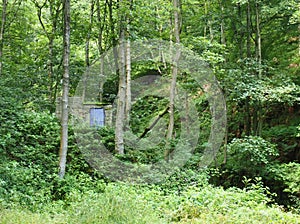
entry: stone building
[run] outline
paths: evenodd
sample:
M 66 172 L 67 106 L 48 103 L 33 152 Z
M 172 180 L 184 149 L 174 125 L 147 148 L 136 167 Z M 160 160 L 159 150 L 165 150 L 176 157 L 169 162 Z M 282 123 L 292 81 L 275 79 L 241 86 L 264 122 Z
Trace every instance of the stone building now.
M 98 102 L 84 102 L 81 97 L 69 97 L 69 113 L 73 122 L 81 122 L 92 127 L 96 127 L 111 126 L 112 124 L 112 113 L 113 115 L 112 105 L 102 104 L 104 103 Z M 61 101 L 61 97 L 58 97 L 56 103 L 56 114 L 59 119 L 61 118 L 62 105 Z

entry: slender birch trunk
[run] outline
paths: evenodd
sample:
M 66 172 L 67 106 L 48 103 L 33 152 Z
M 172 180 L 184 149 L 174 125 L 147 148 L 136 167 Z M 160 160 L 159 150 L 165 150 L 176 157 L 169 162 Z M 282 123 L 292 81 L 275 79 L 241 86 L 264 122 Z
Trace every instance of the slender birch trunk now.
M 68 145 L 68 119 L 69 121 L 68 112 L 68 106 L 69 84 L 69 78 L 70 44 L 70 0 L 64 0 L 63 5 L 64 3 L 64 38 L 63 43 L 64 49 L 63 66 L 64 70 L 63 77 L 63 85 L 62 108 L 61 131 L 61 141 L 59 155 L 59 177 L 62 178 L 64 177 L 66 170 L 66 161 Z
M 120 28 L 119 51 L 118 53 L 119 59 L 118 63 L 119 67 L 118 71 L 119 79 L 118 95 L 117 104 L 116 120 L 115 127 L 115 151 L 120 154 L 124 154 L 125 149 L 124 142 L 124 127 L 126 99 L 126 68 L 125 70 L 126 63 L 126 59 L 125 28 L 124 24 L 126 20 L 123 13 L 121 13 L 120 18 Z M 121 11 L 124 9 L 122 8 L 124 4 L 123 0 L 119 0 L 119 4 Z
M 261 79 L 262 77 L 262 56 L 261 37 L 260 18 L 260 7 L 259 3 L 256 3 L 255 7 L 256 11 L 256 30 L 257 48 L 257 54 L 258 72 L 258 78 Z M 258 118 L 257 129 L 256 133 L 259 137 L 261 135 L 263 122 L 263 115 L 261 102 L 259 99 L 258 106 L 258 112 L 257 110 L 258 116 L 257 114 Z
M 90 12 L 89 23 L 88 31 L 86 39 L 85 50 L 85 63 L 87 68 L 90 67 L 90 44 L 91 34 L 93 23 L 94 7 L 95 3 L 94 0 L 91 0 Z
M 222 0 L 218 3 L 220 4 L 221 14 L 221 22 L 220 26 L 221 40 L 221 44 L 226 45 L 225 31 L 224 18 L 224 7 L 222 1 Z
M 130 117 L 131 105 L 131 49 L 130 40 L 129 37 L 126 41 L 126 94 L 125 113 L 125 128 L 127 129 L 129 126 Z M 129 26 L 127 29 L 129 30 Z

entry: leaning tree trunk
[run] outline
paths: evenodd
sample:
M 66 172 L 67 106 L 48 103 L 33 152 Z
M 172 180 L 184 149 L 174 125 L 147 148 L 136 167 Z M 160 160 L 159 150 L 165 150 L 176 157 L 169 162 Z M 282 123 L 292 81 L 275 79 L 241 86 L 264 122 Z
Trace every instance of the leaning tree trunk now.
M 70 49 L 70 0 L 64 0 L 64 42 L 63 40 L 64 52 L 63 65 L 64 69 L 63 78 L 63 85 L 62 108 L 61 131 L 61 141 L 59 155 L 59 177 L 62 178 L 64 177 L 66 169 L 66 162 L 68 143 L 68 106 L 69 84 L 69 71 Z

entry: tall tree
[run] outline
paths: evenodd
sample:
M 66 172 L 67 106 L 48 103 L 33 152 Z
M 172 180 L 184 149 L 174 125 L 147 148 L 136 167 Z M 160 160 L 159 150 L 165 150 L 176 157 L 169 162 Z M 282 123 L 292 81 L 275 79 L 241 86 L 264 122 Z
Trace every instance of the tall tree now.
M 126 85 L 125 114 L 125 128 L 128 128 L 129 126 L 130 117 L 131 105 L 131 51 L 130 32 L 130 26 L 131 20 L 132 0 L 128 0 L 127 3 L 128 6 L 125 8 L 128 8 L 126 12 L 126 36 L 125 34 L 126 41 L 125 39 L 126 45 L 125 55 L 126 61 L 125 67 L 126 69 Z
M 258 66 L 258 77 L 261 81 L 262 77 L 262 55 L 261 36 L 261 32 L 260 9 L 260 5 L 258 1 L 256 1 L 255 6 L 256 24 L 256 58 Z M 258 104 L 257 111 L 257 129 L 255 130 L 255 134 L 260 136 L 262 131 L 262 115 L 263 117 L 262 112 L 261 100 L 259 99 L 257 103 Z
M 125 125 L 124 121 L 125 119 L 126 93 L 126 68 L 125 70 L 126 62 L 126 52 L 125 33 L 126 25 L 125 27 L 126 20 L 125 11 L 125 1 L 127 0 L 120 0 L 119 3 L 120 16 L 119 19 L 120 28 L 119 41 L 119 61 L 118 65 L 119 65 L 118 69 L 119 81 L 118 93 L 117 106 L 116 118 L 115 129 L 115 148 L 116 152 L 120 154 L 124 154 L 124 129 Z
M 100 92 L 99 93 L 99 101 L 101 102 L 103 99 L 103 90 L 104 80 L 102 82 L 102 77 L 104 78 L 104 55 L 105 49 L 109 48 L 106 46 L 109 45 L 109 41 L 107 39 L 104 43 L 103 37 L 105 30 L 106 30 L 106 36 L 109 36 L 109 30 L 106 29 L 108 27 L 106 19 L 107 13 L 107 5 L 108 5 L 107 1 L 104 3 L 103 12 L 102 14 L 101 9 L 100 0 L 97 0 L 96 3 L 97 8 L 96 10 L 97 20 L 98 34 L 98 38 L 97 42 L 98 46 L 98 51 L 100 55 L 100 75 L 101 77 L 99 85 Z
M 119 3 L 120 16 L 120 20 L 119 51 L 119 77 L 118 98 L 116 119 L 115 144 L 115 150 L 120 154 L 124 154 L 124 132 L 126 128 L 129 124 L 129 116 L 131 108 L 131 52 L 129 35 L 130 13 L 132 0 L 121 0 Z
M 126 90 L 125 109 L 125 127 L 126 129 L 129 125 L 130 118 L 131 104 L 131 45 L 129 37 L 127 35 L 125 54 L 126 62 L 125 66 L 126 70 Z M 129 26 L 128 24 L 127 31 L 129 31 Z
M 170 93 L 169 97 L 170 97 L 169 109 L 170 113 L 168 129 L 167 134 L 167 140 L 169 141 L 172 139 L 174 130 L 174 125 L 175 105 L 176 86 L 178 71 L 178 63 L 180 55 L 180 51 L 179 47 L 175 45 L 176 51 L 174 56 L 173 54 L 172 71 L 172 76 L 170 89 Z M 174 28 L 173 30 L 175 39 L 175 43 L 178 45 L 180 44 L 180 1 L 178 0 L 173 0 L 173 6 L 174 24 Z M 165 153 L 165 160 L 168 160 L 171 151 L 170 148 L 170 144 L 168 144 Z
M 70 53 L 70 0 L 64 0 L 63 4 L 64 10 L 64 33 L 63 44 L 64 48 L 63 59 L 63 65 L 64 69 L 63 76 L 63 85 L 62 108 L 61 131 L 61 141 L 59 155 L 59 177 L 62 178 L 64 177 L 66 170 L 66 162 L 68 143 L 68 119 L 69 121 L 68 112 L 68 107 L 69 85 L 69 75 Z

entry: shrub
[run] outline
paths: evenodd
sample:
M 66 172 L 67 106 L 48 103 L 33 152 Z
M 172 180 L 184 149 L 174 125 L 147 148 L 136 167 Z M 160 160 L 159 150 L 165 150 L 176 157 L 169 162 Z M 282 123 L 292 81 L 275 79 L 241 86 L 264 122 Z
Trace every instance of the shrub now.
M 274 164 L 268 167 L 269 176 L 273 178 L 269 181 L 273 183 L 274 192 L 275 191 L 283 192 L 281 193 L 281 197 L 282 203 L 283 203 L 292 210 L 295 210 L 300 213 L 300 164 L 291 162 L 292 163 Z
M 275 145 L 267 141 L 260 137 L 256 136 L 249 136 L 244 138 L 238 139 L 233 139 L 229 145 L 228 143 L 227 162 L 223 166 L 221 170 L 217 170 L 217 172 L 220 176 L 218 178 L 222 185 L 227 187 L 232 186 L 236 186 L 243 187 L 243 177 L 254 178 L 254 177 L 265 176 L 267 172 L 267 166 L 273 163 L 278 153 Z
M 168 197 L 163 204 L 168 206 L 164 208 L 169 221 L 168 223 L 210 223 L 214 224 L 219 223 L 298 223 L 300 216 L 294 215 L 290 213 L 286 213 L 278 206 L 267 206 L 266 204 L 269 200 L 267 196 L 263 193 L 265 189 L 261 189 L 261 185 L 254 184 L 247 189 L 230 188 L 226 190 L 210 186 L 207 186 L 200 189 L 196 187 L 192 187 L 186 191 L 180 196 L 173 195 Z
M 0 114 L 0 120 L 1 124 L 0 133 L 0 153 L 2 158 L 4 157 L 8 159 L 24 163 L 28 165 L 33 164 L 38 164 L 48 168 L 49 169 L 57 164 L 57 153 L 59 146 L 59 126 L 56 117 L 45 112 L 23 111 L 11 111 L 12 116 L 7 117 L 7 114 Z
M 36 209 L 45 204 L 50 202 L 52 198 L 51 193 L 51 184 L 49 184 L 53 178 L 51 171 L 44 170 L 40 165 L 33 164 L 27 167 L 22 164 L 15 161 L 4 163 L 0 164 L 0 201 L 3 206 L 7 207 L 22 206 L 31 207 L 32 209 Z

